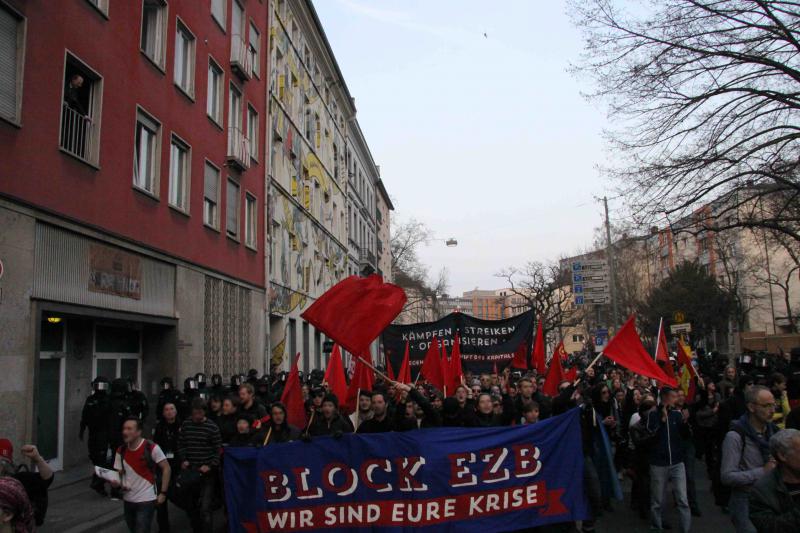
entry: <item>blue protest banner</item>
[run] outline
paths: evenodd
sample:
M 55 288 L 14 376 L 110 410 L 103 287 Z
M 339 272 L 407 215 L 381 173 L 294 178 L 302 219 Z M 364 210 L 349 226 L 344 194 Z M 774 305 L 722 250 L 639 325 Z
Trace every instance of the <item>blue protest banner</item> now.
M 588 509 L 583 489 L 583 459 L 578 408 L 530 426 L 491 428 L 440 428 L 366 435 L 352 434 L 272 445 L 262 448 L 228 448 L 224 457 L 225 492 L 231 532 L 306 531 L 312 530 L 397 532 L 405 530 L 477 532 L 499 532 L 588 518 Z

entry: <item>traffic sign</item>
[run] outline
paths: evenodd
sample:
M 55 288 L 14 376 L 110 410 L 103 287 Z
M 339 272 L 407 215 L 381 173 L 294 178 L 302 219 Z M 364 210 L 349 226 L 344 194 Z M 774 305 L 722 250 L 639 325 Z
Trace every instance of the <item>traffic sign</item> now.
M 583 305 L 584 303 L 584 297 L 581 295 L 576 295 L 575 298 L 575 304 L 578 305 Z
M 676 335 L 682 333 L 691 333 L 691 323 L 681 323 L 679 324 L 674 324 L 670 326 L 670 330 L 673 335 Z

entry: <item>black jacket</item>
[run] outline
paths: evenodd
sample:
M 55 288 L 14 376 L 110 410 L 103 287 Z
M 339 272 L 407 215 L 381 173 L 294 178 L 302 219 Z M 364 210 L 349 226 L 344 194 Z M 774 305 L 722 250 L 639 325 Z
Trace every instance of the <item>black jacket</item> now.
M 218 416 L 215 422 L 219 428 L 223 445 L 231 442 L 231 440 L 237 433 L 237 420 L 238 414 L 234 413 L 234 414 L 225 415 L 225 414 Z
M 779 533 L 791 531 L 800 531 L 800 506 L 794 500 L 782 479 L 780 468 L 776 468 L 756 482 L 749 494 L 749 517 L 759 533 Z
M 174 423 L 170 424 L 163 420 L 159 420 L 153 430 L 153 441 L 161 448 L 165 455 L 170 453 L 177 454 L 178 448 L 178 440 L 181 424 L 177 419 Z
M 269 438 L 266 444 L 275 444 L 288 442 L 298 440 L 301 435 L 301 430 L 295 426 L 284 424 L 279 427 L 270 423 L 264 425 L 253 434 L 252 441 L 255 446 L 264 446 L 268 434 Z
M 336 413 L 329 423 L 321 416 L 315 416 L 314 420 L 309 429 L 309 434 L 312 436 L 319 436 L 349 433 L 353 432 L 352 426 L 349 420 L 338 413 Z

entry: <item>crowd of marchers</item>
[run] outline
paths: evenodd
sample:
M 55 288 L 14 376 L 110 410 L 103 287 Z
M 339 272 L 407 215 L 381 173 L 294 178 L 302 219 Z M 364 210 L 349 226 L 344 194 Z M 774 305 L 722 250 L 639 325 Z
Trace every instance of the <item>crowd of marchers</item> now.
M 729 514 L 736 532 L 800 531 L 800 407 L 791 410 L 785 372 L 763 378 L 740 373 L 736 366 L 728 366 L 721 375 L 697 375 L 686 390 L 665 387 L 610 363 L 584 369 L 575 382 L 563 381 L 552 398 L 542 392 L 544 376 L 507 370 L 500 373 L 465 374 L 463 382 L 447 397 L 420 378 L 414 385 L 387 380 L 377 372 L 371 390 L 361 390 L 350 413 L 316 370 L 301 377 L 306 412 L 304 420 L 288 420 L 287 409 L 280 401 L 287 374 L 258 377 L 257 372 L 232 376 L 227 384 L 216 374 L 208 382 L 202 373 L 186 379 L 180 391 L 169 377 L 162 379 L 154 423 L 150 423 L 148 401 L 131 380 L 96 378 L 82 413 L 81 438 L 88 429 L 88 452 L 93 464 L 119 475 L 110 480 L 99 470 L 90 483 L 100 495 L 123 500 L 125 521 L 132 532 L 149 531 L 154 518 L 160 532 L 171 531 L 167 500 L 185 510 L 194 531 L 205 532 L 214 530 L 215 510 L 224 505 L 221 467 L 226 447 L 262 446 L 329 435 L 339 438 L 348 433 L 373 433 L 441 427 L 490 427 L 531 424 L 579 406 L 584 460 L 584 488 L 592 515 L 587 521 L 542 526 L 537 531 L 592 531 L 620 495 L 618 481 L 626 475 L 633 484 L 628 505 L 656 530 L 689 531 L 692 518 L 705 512 L 698 503 L 696 485 L 704 464 L 716 504 Z M 0 512 L 13 531 L 31 531 L 45 520 L 48 488 L 55 476 L 33 445 L 21 449 L 32 465 L 14 465 L 11 442 L 0 440 Z M 671 526 L 664 519 L 669 487 L 680 522 Z

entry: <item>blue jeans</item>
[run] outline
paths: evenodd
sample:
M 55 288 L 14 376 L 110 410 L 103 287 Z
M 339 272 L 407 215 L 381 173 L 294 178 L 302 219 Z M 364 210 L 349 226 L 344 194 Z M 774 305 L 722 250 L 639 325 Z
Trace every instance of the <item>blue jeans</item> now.
M 749 493 L 738 490 L 732 490 L 729 502 L 729 508 L 730 514 L 736 533 L 756 533 L 756 529 L 749 518 Z
M 124 517 L 130 533 L 149 533 L 156 508 L 156 501 L 136 503 L 124 501 Z
M 650 465 L 651 501 L 651 524 L 654 529 L 662 530 L 662 504 L 667 486 L 671 481 L 674 498 L 680 515 L 680 525 L 679 532 L 688 533 L 691 525 L 691 514 L 688 502 L 686 478 L 686 472 L 683 462 L 669 466 L 660 466 Z

